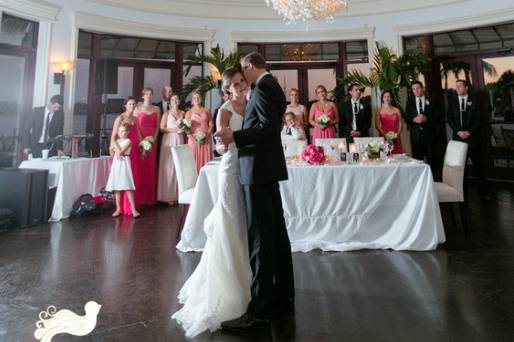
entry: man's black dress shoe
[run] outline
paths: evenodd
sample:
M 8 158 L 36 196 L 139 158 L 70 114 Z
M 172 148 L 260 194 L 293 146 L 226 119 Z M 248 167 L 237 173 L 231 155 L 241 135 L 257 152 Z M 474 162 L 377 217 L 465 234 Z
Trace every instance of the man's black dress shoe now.
M 273 300 L 274 311 L 278 313 L 286 313 L 290 314 L 294 313 L 295 309 L 295 301 L 294 297 L 274 297 Z
M 240 317 L 233 320 L 222 322 L 221 326 L 223 330 L 230 332 L 249 332 L 268 327 L 270 326 L 270 319 L 259 319 L 250 317 L 246 312 L 244 315 Z

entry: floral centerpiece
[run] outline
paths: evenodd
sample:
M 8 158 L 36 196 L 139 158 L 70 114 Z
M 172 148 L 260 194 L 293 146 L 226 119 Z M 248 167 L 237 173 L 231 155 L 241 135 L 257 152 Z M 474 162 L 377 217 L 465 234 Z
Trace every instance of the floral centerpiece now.
M 317 118 L 317 122 L 324 127 L 328 126 L 329 125 L 331 121 L 329 116 L 325 114 L 322 114 Z
M 303 151 L 301 156 L 302 160 L 306 161 L 310 164 L 321 164 L 325 162 L 325 156 L 324 152 L 323 147 L 319 146 L 315 146 L 314 144 L 309 144 L 311 145 L 307 145 Z
M 153 136 L 147 136 L 141 141 L 140 141 L 138 145 L 142 156 L 143 159 L 149 151 L 151 150 L 154 142 L 154 140 Z
M 380 152 L 383 151 L 384 151 L 384 146 L 381 144 L 369 144 L 366 146 L 366 150 L 369 159 L 376 159 L 380 158 Z
M 201 144 L 204 143 L 204 142 L 206 138 L 206 134 L 204 132 L 200 131 L 199 131 L 194 134 L 194 137 L 197 143 Z
M 392 142 L 394 145 L 395 140 L 397 139 L 398 135 L 397 133 L 392 131 L 388 131 L 385 135 L 385 139 L 388 141 Z
M 183 132 L 187 134 L 191 128 L 191 121 L 190 121 L 186 119 L 179 119 L 177 123 L 178 128 L 183 131 Z

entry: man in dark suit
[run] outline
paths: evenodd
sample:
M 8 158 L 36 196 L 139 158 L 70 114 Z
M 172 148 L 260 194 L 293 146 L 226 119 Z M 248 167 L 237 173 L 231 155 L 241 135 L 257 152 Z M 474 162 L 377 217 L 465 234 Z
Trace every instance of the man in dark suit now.
M 155 105 L 159 107 L 161 116 L 160 117 L 171 108 L 171 98 L 173 95 L 173 91 L 172 87 L 168 85 L 169 86 L 164 86 L 162 89 L 162 100 L 156 104 Z M 156 154 L 157 152 L 157 163 L 161 162 L 160 161 L 160 151 L 162 138 L 163 134 L 159 129 L 159 133 L 157 135 L 157 139 L 156 143 L 157 149 Z M 158 124 L 160 127 L 160 121 Z
M 471 98 L 468 93 L 468 83 L 464 80 L 457 80 L 456 85 L 457 97 L 450 101 L 448 108 L 447 121 L 453 132 L 453 139 L 464 142 L 468 144 L 468 155 L 471 159 L 477 179 L 478 191 L 483 200 L 488 200 L 486 178 L 483 160 L 482 147 L 482 141 L 480 133 L 480 127 L 481 119 L 479 111 L 478 103 Z
M 21 134 L 21 143 L 24 155 L 32 154 L 36 158 L 40 158 L 42 155 L 41 151 L 44 149 L 50 149 L 49 156 L 60 155 L 64 155 L 62 144 L 62 140 L 54 140 L 54 138 L 63 134 L 64 118 L 64 114 L 62 110 L 63 100 L 62 96 L 58 95 L 54 95 L 47 106 L 39 107 L 35 107 L 26 122 Z
M 414 96 L 408 99 L 404 115 L 404 119 L 408 126 L 410 131 L 410 138 L 412 149 L 412 154 L 415 159 L 424 160 L 426 157 L 426 161 L 430 166 L 434 177 L 437 175 L 435 167 L 434 154 L 434 147 L 436 131 L 435 126 L 436 122 L 440 120 L 439 110 L 434 100 L 426 97 L 423 84 L 419 80 L 412 83 L 411 88 Z
M 171 108 L 171 104 L 170 102 L 173 95 L 173 90 L 171 86 L 164 86 L 162 90 L 162 101 L 156 104 L 160 109 L 161 111 L 161 115 L 163 114 Z
M 283 114 L 286 108 L 285 96 L 280 86 L 265 69 L 266 63 L 261 55 L 255 52 L 247 55 L 241 61 L 245 78 L 252 86 L 251 96 L 245 111 L 243 129 L 233 132 L 228 128 L 222 128 L 216 135 L 227 145 L 234 141 L 239 150 L 239 177 L 244 190 L 248 231 L 250 264 L 253 274 L 251 289 L 251 300 L 244 315 L 236 319 L 222 323 L 222 329 L 229 331 L 246 331 L 269 324 L 272 312 L 278 306 L 286 306 L 290 309 L 294 304 L 294 282 L 290 243 L 283 215 L 283 211 L 278 181 L 287 180 L 287 170 L 280 136 Z
M 354 83 L 349 86 L 349 94 L 351 95 L 351 99 L 343 104 L 341 111 L 341 119 L 339 125 L 339 136 L 346 139 L 347 143 L 353 143 L 353 137 L 368 137 L 372 119 L 371 110 L 370 106 L 362 101 L 361 100 L 361 89 L 359 84 Z

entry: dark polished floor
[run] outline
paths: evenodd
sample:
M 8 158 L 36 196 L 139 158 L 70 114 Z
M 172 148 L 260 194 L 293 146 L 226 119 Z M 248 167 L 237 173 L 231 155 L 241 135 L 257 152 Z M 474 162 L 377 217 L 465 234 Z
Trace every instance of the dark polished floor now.
M 483 205 L 470 193 L 471 231 L 467 236 L 460 228 L 452 228 L 443 207 L 443 215 L 447 225 L 448 242 L 433 252 L 364 251 L 335 253 L 297 253 L 293 256 L 297 294 L 295 315 L 274 320 L 271 330 L 251 335 L 230 335 L 219 332 L 199 336 L 196 340 L 237 341 L 246 340 L 348 341 L 514 341 L 514 185 L 496 183 L 491 186 L 492 200 Z M 113 219 L 108 213 L 77 220 L 69 220 L 0 235 L 0 341 L 32 341 L 38 313 L 49 305 L 69 309 L 82 314 L 84 302 L 94 300 L 102 304 L 97 328 L 87 337 L 58 336 L 54 341 L 180 341 L 185 340 L 182 330 L 169 316 L 179 308 L 176 298 L 178 291 L 199 260 L 200 254 L 183 254 L 175 250 L 180 209 L 164 207 L 143 210 L 142 218 L 135 221 L 129 218 Z

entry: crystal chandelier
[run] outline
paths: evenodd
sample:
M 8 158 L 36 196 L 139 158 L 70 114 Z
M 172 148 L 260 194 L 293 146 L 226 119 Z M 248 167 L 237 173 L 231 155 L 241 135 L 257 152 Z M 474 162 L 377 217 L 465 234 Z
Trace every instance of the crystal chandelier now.
M 320 20 L 324 19 L 328 22 L 333 21 L 333 14 L 347 7 L 347 0 L 266 0 L 267 5 L 272 6 L 275 11 L 283 17 L 284 21 L 288 24 L 294 23 L 300 20 L 307 22 L 311 20 Z

